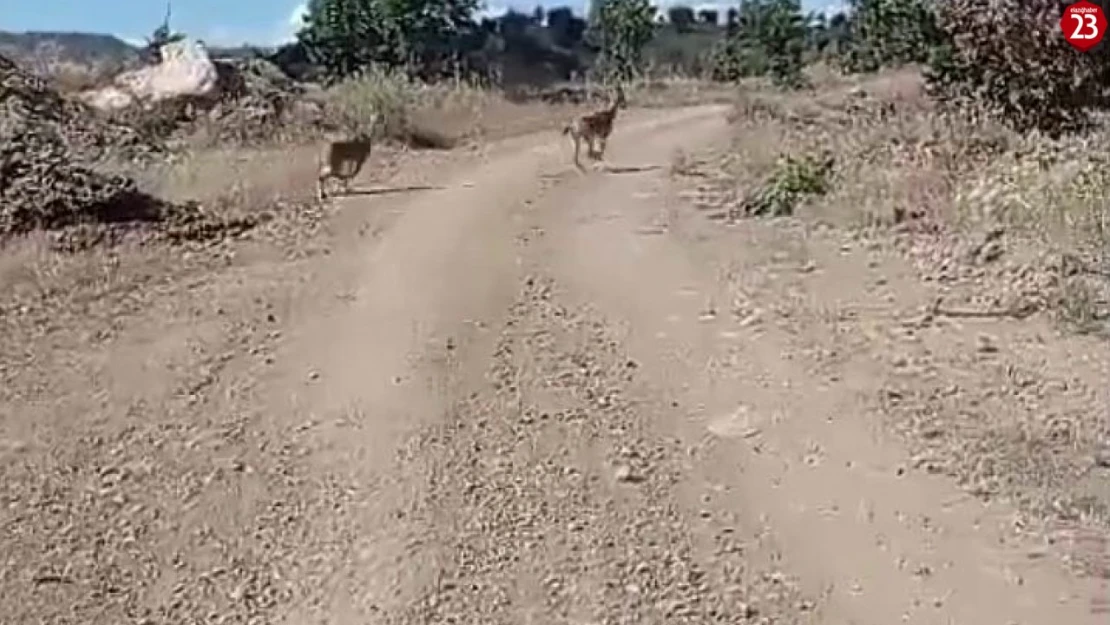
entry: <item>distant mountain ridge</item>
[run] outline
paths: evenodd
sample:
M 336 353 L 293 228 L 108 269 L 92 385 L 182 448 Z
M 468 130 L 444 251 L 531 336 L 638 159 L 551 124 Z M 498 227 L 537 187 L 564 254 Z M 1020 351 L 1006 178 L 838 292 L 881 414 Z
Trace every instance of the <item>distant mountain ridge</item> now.
M 23 66 L 35 70 L 40 70 L 61 64 L 101 67 L 123 66 L 138 61 L 141 48 L 132 45 L 113 35 L 81 32 L 55 32 L 47 31 L 13 32 L 0 31 L 0 53 Z M 250 56 L 253 48 L 241 46 L 233 48 L 209 47 L 214 56 Z
M 48 63 L 70 63 L 86 65 L 121 64 L 136 60 L 139 56 L 139 49 L 114 36 L 105 34 L 74 32 L 24 32 L 20 33 L 0 31 L 0 53 L 19 63 L 33 66 Z

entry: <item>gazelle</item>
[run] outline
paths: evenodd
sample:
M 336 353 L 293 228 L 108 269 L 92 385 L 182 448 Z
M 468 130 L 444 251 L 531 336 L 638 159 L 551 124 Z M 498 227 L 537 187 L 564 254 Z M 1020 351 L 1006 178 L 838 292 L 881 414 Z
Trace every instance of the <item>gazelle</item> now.
M 605 109 L 577 117 L 563 129 L 562 134 L 571 136 L 575 145 L 574 162 L 578 169 L 582 167 L 579 156 L 582 142 L 586 142 L 587 148 L 587 155 L 594 160 L 599 160 L 603 157 L 607 141 L 612 132 L 614 123 L 618 110 L 627 106 L 626 100 L 622 87 L 618 84 L 615 96 Z M 598 142 L 595 148 L 595 140 Z
M 369 125 L 369 130 L 361 130 L 349 139 L 340 141 L 329 141 L 321 150 L 318 160 L 317 185 L 317 197 L 321 201 L 327 198 L 327 182 L 334 177 L 342 183 L 343 193 L 349 193 L 351 181 L 359 174 L 370 154 L 373 142 L 372 133 L 380 117 L 376 114 Z

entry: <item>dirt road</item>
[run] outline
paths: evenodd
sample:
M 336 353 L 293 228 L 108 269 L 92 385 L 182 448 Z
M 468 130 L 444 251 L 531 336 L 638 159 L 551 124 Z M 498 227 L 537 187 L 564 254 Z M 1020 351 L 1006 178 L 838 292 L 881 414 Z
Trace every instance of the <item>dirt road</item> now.
M 212 307 L 189 315 L 152 315 L 114 343 L 94 352 L 57 349 L 37 366 L 70 371 L 4 402 L 5 524 L 2 622 L 158 623 L 717 623 L 927 624 L 1096 623 L 1102 585 L 1066 574 L 1051 551 L 1013 536 L 1005 504 L 981 504 L 944 479 L 915 470 L 899 443 L 880 428 L 880 394 L 892 373 L 891 358 L 913 330 L 904 321 L 929 295 L 894 257 L 878 257 L 837 234 L 784 223 L 750 223 L 724 233 L 684 204 L 669 180 L 674 151 L 714 143 L 726 133 L 721 107 L 631 114 L 610 145 L 610 170 L 578 175 L 568 165 L 567 146 L 548 135 L 516 139 L 423 176 L 440 190 L 347 199 L 334 225 L 340 243 L 333 254 L 259 277 L 247 269 L 194 289 L 191 297 Z M 185 352 L 208 354 L 200 381 Z

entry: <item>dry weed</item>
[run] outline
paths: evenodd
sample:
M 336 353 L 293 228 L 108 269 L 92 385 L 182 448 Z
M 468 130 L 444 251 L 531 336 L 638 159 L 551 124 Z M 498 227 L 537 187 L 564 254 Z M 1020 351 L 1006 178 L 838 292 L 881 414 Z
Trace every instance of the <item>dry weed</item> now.
M 919 75 L 904 70 L 862 80 L 825 76 L 810 93 L 781 93 L 750 82 L 739 92 L 731 119 L 735 132 L 730 152 L 692 167 L 696 159 L 686 154 L 673 170 L 676 175 L 696 176 L 699 201 L 734 211 L 775 172 L 779 158 L 810 159 L 827 150 L 835 159 L 835 175 L 825 195 L 804 205 L 803 218 L 841 226 L 881 247 L 902 249 L 952 310 L 991 315 L 993 311 L 1042 312 L 1070 331 L 1054 336 L 1037 321 L 1014 321 L 1004 312 L 990 324 L 1006 338 L 962 334 L 960 321 L 916 332 L 923 374 L 892 379 L 877 413 L 906 436 L 919 468 L 951 475 L 978 497 L 1005 497 L 1017 503 L 1031 527 L 1108 525 L 1105 466 L 1110 466 L 1110 451 L 1105 432 L 1105 343 L 1088 335 L 1110 329 L 1110 174 L 1106 174 L 1110 128 L 1064 139 L 1018 134 L 999 126 L 941 116 L 923 95 Z

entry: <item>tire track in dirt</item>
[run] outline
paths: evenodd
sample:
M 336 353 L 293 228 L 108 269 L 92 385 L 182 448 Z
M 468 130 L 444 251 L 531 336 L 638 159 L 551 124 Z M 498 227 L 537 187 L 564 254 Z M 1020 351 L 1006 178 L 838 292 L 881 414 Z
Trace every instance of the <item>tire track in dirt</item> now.
M 640 366 L 622 354 L 621 341 L 600 317 L 583 308 L 561 305 L 557 288 L 548 277 L 527 277 L 494 352 L 488 392 L 478 392 L 455 408 L 446 424 L 423 437 L 418 457 L 432 463 L 426 501 L 439 515 L 431 530 L 442 550 L 436 584 L 394 622 L 575 623 L 795 623 L 794 609 L 802 604 L 785 576 L 748 570 L 739 527 L 729 522 L 690 516 L 673 496 L 681 478 L 687 450 L 680 439 L 658 436 L 651 422 L 625 395 Z M 712 550 L 695 548 L 708 540 Z
M 766 526 L 770 534 L 752 557 L 767 557 L 798 576 L 807 597 L 815 598 L 822 623 L 938 623 L 1098 622 L 1090 604 L 1106 591 L 1096 583 L 1074 579 L 1051 564 L 1027 557 L 1018 544 L 999 540 L 995 530 L 1014 511 L 1001 504 L 985 510 L 945 479 L 904 470 L 910 464 L 900 443 L 882 435 L 873 411 L 891 357 L 882 338 L 864 334 L 886 323 L 889 303 L 925 301 L 920 285 L 890 264 L 880 270 L 891 283 L 873 281 L 865 260 L 835 236 L 819 237 L 785 222 L 743 225 L 733 237 L 705 228 L 684 230 L 689 216 L 671 203 L 676 194 L 663 175 L 588 181 L 576 192 L 588 198 L 551 225 L 547 255 L 554 277 L 579 299 L 589 301 L 612 322 L 626 326 L 625 349 L 644 364 L 635 396 L 646 413 L 655 412 L 658 431 L 670 431 L 696 449 L 676 491 L 692 501 L 705 500 L 754 529 Z M 648 153 L 666 141 L 654 138 L 637 150 Z
M 451 505 L 467 506 L 454 489 L 442 490 L 459 469 L 429 462 L 438 457 L 462 453 L 452 442 L 445 450 L 411 437 L 427 428 L 437 432 L 457 399 L 477 390 L 495 347 L 490 328 L 499 328 L 512 303 L 525 252 L 515 245 L 532 237 L 527 214 L 534 199 L 575 179 L 564 158 L 565 146 L 545 135 L 518 141 L 491 154 L 487 163 L 463 167 L 443 181 L 444 191 L 428 193 L 406 203 L 378 244 L 343 263 L 345 278 L 324 275 L 346 294 L 347 307 L 313 318 L 296 332 L 282 359 L 287 365 L 268 381 L 275 415 L 292 411 L 312 421 L 313 456 L 321 471 L 335 472 L 354 487 L 351 508 L 353 548 L 334 573 L 334 582 L 326 597 L 291 614 L 286 622 L 315 618 L 352 624 L 370 618 L 419 619 L 429 588 L 440 588 L 438 579 L 453 548 L 454 523 L 463 516 Z M 632 116 L 625 128 L 628 137 L 661 132 L 674 136 L 685 123 L 720 113 L 713 107 Z M 543 580 L 536 576 L 522 603 L 538 609 Z M 488 584 L 492 596 L 486 608 L 497 603 L 501 586 Z

